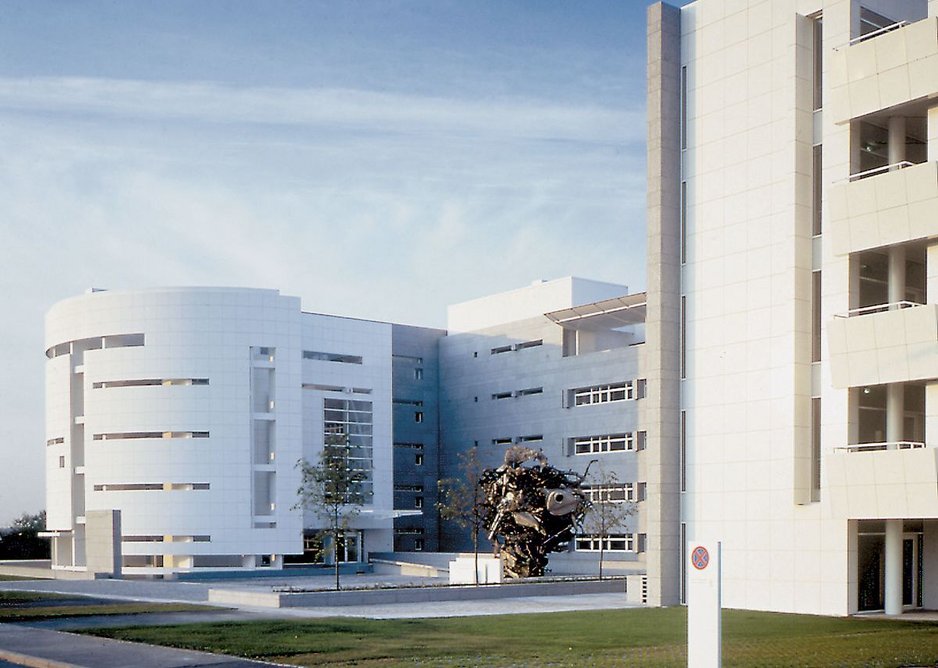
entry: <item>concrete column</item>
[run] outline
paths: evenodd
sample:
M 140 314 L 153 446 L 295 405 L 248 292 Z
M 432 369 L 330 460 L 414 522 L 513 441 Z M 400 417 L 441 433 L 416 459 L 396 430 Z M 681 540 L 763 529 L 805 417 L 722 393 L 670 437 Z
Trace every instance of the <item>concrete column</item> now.
M 905 300 L 906 294 L 906 252 L 904 246 L 894 246 L 889 249 L 888 266 L 888 301 L 892 304 Z
M 906 157 L 906 118 L 901 116 L 893 116 L 889 118 L 888 127 L 888 162 L 891 165 L 904 161 Z
M 887 384 L 886 411 L 886 441 L 892 443 L 904 440 L 904 385 L 900 383 Z
M 898 615 L 902 613 L 902 577 L 903 573 L 902 554 L 903 520 L 886 520 L 885 525 L 886 532 L 885 539 L 885 614 L 890 615 Z

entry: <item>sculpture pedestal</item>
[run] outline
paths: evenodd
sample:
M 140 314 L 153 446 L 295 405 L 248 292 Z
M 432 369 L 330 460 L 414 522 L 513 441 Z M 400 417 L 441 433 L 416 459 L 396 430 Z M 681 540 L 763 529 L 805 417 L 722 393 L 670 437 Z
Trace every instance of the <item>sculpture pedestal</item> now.
M 456 559 L 449 562 L 449 584 L 476 584 L 476 579 L 473 572 L 475 563 L 475 558 L 473 554 L 459 554 Z M 478 584 L 501 583 L 503 578 L 501 558 L 481 553 L 478 557 Z

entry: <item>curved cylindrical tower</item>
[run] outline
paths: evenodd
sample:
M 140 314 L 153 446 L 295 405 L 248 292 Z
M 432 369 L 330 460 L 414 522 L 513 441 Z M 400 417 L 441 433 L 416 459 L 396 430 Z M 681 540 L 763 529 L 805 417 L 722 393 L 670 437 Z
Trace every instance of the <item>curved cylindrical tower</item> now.
M 120 510 L 120 543 L 124 573 L 162 574 L 193 569 L 278 565 L 283 554 L 302 552 L 302 516 L 292 508 L 299 479 L 294 465 L 302 455 L 301 313 L 299 300 L 268 289 L 168 288 L 125 292 L 94 291 L 56 304 L 46 317 L 47 394 L 46 443 L 48 528 L 53 538 L 53 568 L 87 569 L 101 539 L 89 520 L 98 511 Z

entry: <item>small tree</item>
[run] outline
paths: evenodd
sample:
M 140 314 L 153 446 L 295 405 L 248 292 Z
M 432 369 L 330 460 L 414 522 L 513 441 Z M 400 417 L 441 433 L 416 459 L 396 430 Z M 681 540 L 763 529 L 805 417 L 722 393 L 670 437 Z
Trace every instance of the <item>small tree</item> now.
M 0 529 L 0 559 L 48 559 L 50 555 L 50 546 L 48 538 L 41 538 L 38 534 L 46 529 L 46 510 L 39 513 L 33 514 L 24 513 L 12 522 L 10 528 Z
M 478 456 L 478 449 L 474 447 L 459 456 L 459 477 L 445 479 L 438 481 L 440 500 L 437 505 L 441 518 L 452 521 L 463 529 L 467 528 L 471 531 L 474 559 L 474 584 L 479 585 L 478 566 L 479 534 L 484 528 L 487 515 L 486 497 L 480 484 L 483 468 Z
M 319 532 L 319 536 L 331 538 L 336 590 L 340 590 L 339 547 L 344 540 L 352 519 L 360 513 L 361 507 L 371 498 L 371 492 L 366 490 L 367 472 L 351 465 L 351 448 L 347 435 L 331 435 L 326 437 L 318 462 L 314 465 L 302 458 L 297 464 L 301 471 L 302 481 L 298 491 L 299 500 L 294 507 L 308 509 L 327 523 L 327 527 Z
M 591 505 L 584 518 L 583 525 L 584 532 L 598 537 L 600 545 L 599 554 L 599 579 L 603 579 L 603 568 L 605 548 L 608 538 L 618 530 L 626 527 L 629 517 L 635 513 L 635 504 L 627 498 L 625 488 L 615 471 L 608 469 L 599 461 L 599 465 L 595 474 L 589 476 L 590 485 L 589 489 Z

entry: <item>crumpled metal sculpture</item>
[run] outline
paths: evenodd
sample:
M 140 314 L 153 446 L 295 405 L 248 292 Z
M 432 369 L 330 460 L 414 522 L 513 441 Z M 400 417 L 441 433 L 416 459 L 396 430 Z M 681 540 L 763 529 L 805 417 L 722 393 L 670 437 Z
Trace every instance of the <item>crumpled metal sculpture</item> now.
M 521 446 L 515 446 L 506 451 L 504 464 L 496 469 L 487 469 L 481 474 L 480 485 L 486 498 L 486 513 L 485 522 L 489 540 L 499 545 L 504 565 L 505 576 L 515 578 L 544 575 L 549 553 L 564 551 L 590 504 L 580 489 L 585 476 L 571 471 L 562 471 L 551 466 L 542 452 Z

